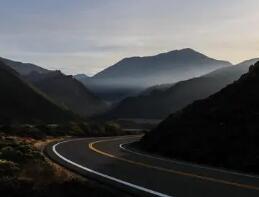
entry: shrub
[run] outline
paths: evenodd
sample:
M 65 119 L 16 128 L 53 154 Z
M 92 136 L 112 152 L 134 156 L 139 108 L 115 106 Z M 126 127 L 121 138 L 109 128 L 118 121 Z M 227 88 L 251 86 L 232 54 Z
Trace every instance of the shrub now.
M 21 151 L 19 150 L 17 150 L 10 146 L 5 146 L 7 147 L 4 147 L 1 149 L 0 158 L 11 161 L 16 162 L 22 162 L 23 160 L 23 155 Z
M 107 133 L 107 135 L 122 135 L 122 131 L 119 125 L 115 123 L 111 122 L 109 122 L 105 124 L 105 133 Z
M 84 134 L 84 132 L 80 126 L 80 124 L 76 123 L 70 123 L 69 127 L 69 131 L 67 132 L 71 135 L 76 136 L 83 136 Z
M 14 176 L 20 169 L 19 170 L 18 164 L 15 163 L 11 161 L 4 160 L 0 160 L 0 177 L 10 176 Z

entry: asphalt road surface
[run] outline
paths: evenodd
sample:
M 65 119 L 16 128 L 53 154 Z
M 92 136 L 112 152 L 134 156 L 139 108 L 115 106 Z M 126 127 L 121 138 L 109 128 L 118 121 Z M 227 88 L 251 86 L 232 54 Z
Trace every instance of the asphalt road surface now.
M 74 139 L 51 144 L 47 147 L 46 152 L 54 161 L 82 175 L 95 179 L 111 186 L 116 187 L 140 196 L 153 196 L 194 197 L 259 197 L 259 177 L 205 167 L 166 159 L 141 153 L 132 149 L 128 149 L 126 144 L 139 140 L 140 136 L 126 136 L 122 137 L 94 138 Z

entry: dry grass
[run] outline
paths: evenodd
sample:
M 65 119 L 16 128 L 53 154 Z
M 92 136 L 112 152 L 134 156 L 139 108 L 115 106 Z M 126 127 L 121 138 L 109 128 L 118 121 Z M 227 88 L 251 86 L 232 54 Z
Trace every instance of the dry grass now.
M 64 139 L 64 137 L 60 137 L 56 138 L 52 137 L 47 137 L 46 139 L 40 140 L 35 140 L 31 141 L 32 144 L 37 150 L 42 151 L 45 147 L 46 145 L 52 142 L 56 141 L 60 141 Z
M 66 181 L 75 180 L 75 179 L 84 181 L 87 180 L 83 177 L 74 173 L 59 165 L 54 162 L 47 157 L 43 154 L 44 157 L 47 162 L 52 169 L 54 173 L 53 178 L 55 181 L 62 182 Z M 49 137 L 43 140 L 37 140 L 32 143 L 32 144 L 35 148 L 43 153 L 43 151 L 47 144 L 51 143 L 52 142 L 64 140 L 64 137 L 55 138 L 51 137 Z

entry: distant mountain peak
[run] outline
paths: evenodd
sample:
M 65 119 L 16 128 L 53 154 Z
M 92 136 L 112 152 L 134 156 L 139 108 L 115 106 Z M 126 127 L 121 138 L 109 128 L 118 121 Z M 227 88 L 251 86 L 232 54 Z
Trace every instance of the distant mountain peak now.
M 182 48 L 184 49 L 179 49 L 170 51 L 169 53 L 194 53 L 203 54 L 191 48 Z
M 105 94 L 110 89 L 114 89 L 116 97 L 120 99 L 130 95 L 127 90 L 138 89 L 144 89 L 148 87 L 160 84 L 168 84 L 200 76 L 220 68 L 225 67 L 232 66 L 232 64 L 226 61 L 223 61 L 211 58 L 190 48 L 183 48 L 185 49 L 176 50 L 158 54 L 153 56 L 135 57 L 125 58 L 111 66 L 106 68 L 89 79 L 76 78 L 84 82 L 88 88 L 100 95 L 100 92 Z
M 176 57 L 183 58 L 209 58 L 209 57 L 193 49 L 189 48 L 182 48 L 184 49 L 180 49 L 169 51 L 170 52 L 161 53 L 156 56 L 160 57 L 165 56 L 170 56 L 174 58 L 178 58 Z
M 162 58 L 167 56 L 168 57 L 173 56 L 178 57 L 176 56 L 181 56 L 185 55 L 187 57 L 191 58 L 195 56 L 197 57 L 204 58 L 208 58 L 207 56 L 193 49 L 189 48 L 182 48 L 184 49 L 179 49 L 166 52 L 157 54 L 158 55 L 150 56 L 136 56 L 128 57 L 124 58 L 115 64 L 116 65 L 120 65 L 126 63 L 130 63 L 132 61 L 136 61 L 144 59 L 155 58 Z

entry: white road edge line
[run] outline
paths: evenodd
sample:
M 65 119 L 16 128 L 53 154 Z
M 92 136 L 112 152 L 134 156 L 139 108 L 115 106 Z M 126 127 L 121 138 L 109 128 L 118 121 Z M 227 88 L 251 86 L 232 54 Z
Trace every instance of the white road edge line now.
M 52 151 L 60 158 L 68 163 L 73 165 L 88 172 L 102 177 L 116 182 L 127 186 L 129 187 L 143 191 L 147 193 L 161 197 L 175 197 L 173 196 L 168 195 L 155 191 L 154 191 L 150 189 L 133 184 L 116 178 L 102 173 L 96 171 L 83 166 L 68 159 L 63 156 L 59 153 L 57 152 L 56 147 L 61 144 L 73 141 L 77 141 L 82 140 L 84 139 L 77 139 L 75 140 L 69 140 L 60 142 L 52 146 Z
M 187 166 L 194 167 L 202 169 L 211 170 L 217 172 L 226 173 L 224 174 L 229 174 L 251 178 L 259 179 L 259 177 L 258 176 L 254 176 L 252 175 L 246 174 L 230 171 L 219 169 L 209 167 L 205 166 L 200 166 L 202 165 L 188 163 L 174 160 L 154 156 L 138 152 L 125 148 L 125 145 L 132 144 L 130 143 L 119 144 L 120 149 L 121 149 L 127 152 L 142 156 L 149 158 L 156 159 L 162 161 L 170 162 L 171 163 L 183 165 Z

